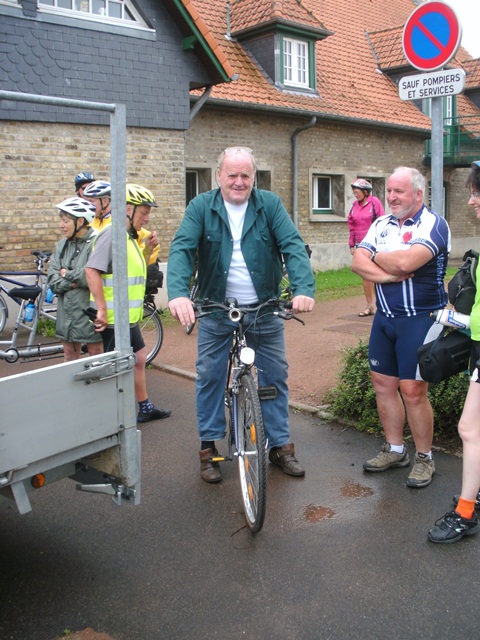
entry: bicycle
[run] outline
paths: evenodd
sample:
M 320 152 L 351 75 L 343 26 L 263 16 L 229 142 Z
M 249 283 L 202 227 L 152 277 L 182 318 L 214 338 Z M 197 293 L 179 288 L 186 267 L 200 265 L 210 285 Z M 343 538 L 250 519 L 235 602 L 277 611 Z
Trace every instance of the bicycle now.
M 34 262 L 36 266 L 36 271 L 0 271 L 0 290 L 20 306 L 10 340 L 1 340 L 0 345 L 5 345 L 7 349 L 0 349 L 0 357 L 9 363 L 17 362 L 19 358 L 41 358 L 42 356 L 53 357 L 63 352 L 63 345 L 59 343 L 43 344 L 34 344 L 39 320 L 43 317 L 55 322 L 56 318 L 56 304 L 46 302 L 47 292 L 47 266 L 52 252 L 33 250 L 30 255 L 35 256 Z M 0 333 L 5 327 L 8 316 L 8 305 L 0 293 Z M 29 333 L 26 345 L 19 345 L 20 333 L 22 329 Z M 20 276 L 34 276 L 34 284 L 27 284 L 16 279 Z M 4 283 L 15 285 L 9 289 Z
M 248 327 L 244 326 L 245 314 L 257 316 L 263 310 L 274 309 L 273 313 L 286 320 L 295 319 L 304 322 L 292 314 L 290 302 L 277 299 L 271 299 L 254 307 L 240 307 L 234 298 L 229 298 L 224 304 L 203 300 L 194 300 L 195 316 L 200 318 L 215 312 L 222 311 L 227 312 L 230 320 L 236 323 L 229 355 L 227 375 L 224 393 L 229 420 L 228 441 L 228 452 L 226 456 L 217 455 L 212 458 L 214 462 L 232 461 L 237 457 L 243 505 L 247 523 L 253 534 L 260 531 L 264 523 L 266 508 L 266 474 L 267 462 L 266 457 L 268 444 L 265 435 L 260 400 L 274 397 L 272 388 L 258 389 L 254 371 L 255 351 L 246 344 L 245 333 Z

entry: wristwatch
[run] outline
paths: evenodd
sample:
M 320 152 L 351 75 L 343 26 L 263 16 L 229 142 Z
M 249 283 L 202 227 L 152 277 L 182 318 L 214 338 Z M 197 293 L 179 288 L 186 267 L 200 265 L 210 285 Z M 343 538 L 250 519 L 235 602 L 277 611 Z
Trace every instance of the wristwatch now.
M 373 262 L 375 262 L 376 253 L 378 252 L 374 251 L 371 253 L 370 260 Z

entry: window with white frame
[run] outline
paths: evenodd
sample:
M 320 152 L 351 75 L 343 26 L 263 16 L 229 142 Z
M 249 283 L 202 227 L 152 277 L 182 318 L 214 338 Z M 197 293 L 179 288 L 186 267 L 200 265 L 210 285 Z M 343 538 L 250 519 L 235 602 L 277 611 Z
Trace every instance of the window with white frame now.
M 310 221 L 314 222 L 323 221 L 339 221 L 346 220 L 345 213 L 345 177 L 344 173 L 334 174 L 321 173 L 313 169 L 310 173 Z
M 309 88 L 309 42 L 285 37 L 283 39 L 283 81 L 285 85 L 305 88 Z
M 135 23 L 139 26 L 147 26 L 139 13 L 129 0 L 39 0 L 39 8 L 47 8 L 59 13 L 72 14 L 76 14 L 77 16 L 101 19 L 106 19 L 109 21 L 117 21 Z
M 332 205 L 332 180 L 330 176 L 322 175 L 313 175 L 312 194 L 312 205 L 313 213 L 331 213 L 333 208 Z

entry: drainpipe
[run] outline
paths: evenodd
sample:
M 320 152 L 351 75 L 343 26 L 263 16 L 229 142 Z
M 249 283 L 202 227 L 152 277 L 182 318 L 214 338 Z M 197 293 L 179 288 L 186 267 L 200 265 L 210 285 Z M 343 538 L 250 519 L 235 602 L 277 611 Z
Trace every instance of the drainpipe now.
M 208 98 L 212 90 L 213 85 L 208 85 L 205 90 L 190 112 L 190 122 L 191 122 L 203 106 L 205 102 Z
M 298 137 L 299 133 L 316 125 L 317 118 L 313 116 L 308 124 L 300 127 L 295 130 L 292 136 L 292 147 L 293 165 L 292 169 L 293 175 L 293 222 L 298 230 Z

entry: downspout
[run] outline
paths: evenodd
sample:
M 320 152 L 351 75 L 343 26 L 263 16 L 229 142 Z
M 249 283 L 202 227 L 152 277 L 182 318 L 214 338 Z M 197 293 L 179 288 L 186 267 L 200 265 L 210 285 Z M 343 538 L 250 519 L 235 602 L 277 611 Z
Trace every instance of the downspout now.
M 199 99 L 192 108 L 190 112 L 190 123 L 197 114 L 201 109 L 208 98 L 212 90 L 213 85 L 208 85 L 205 90 Z
M 317 119 L 314 115 L 308 124 L 297 128 L 292 135 L 292 149 L 293 165 L 292 169 L 293 175 L 293 222 L 298 230 L 298 137 L 299 133 L 315 126 Z

